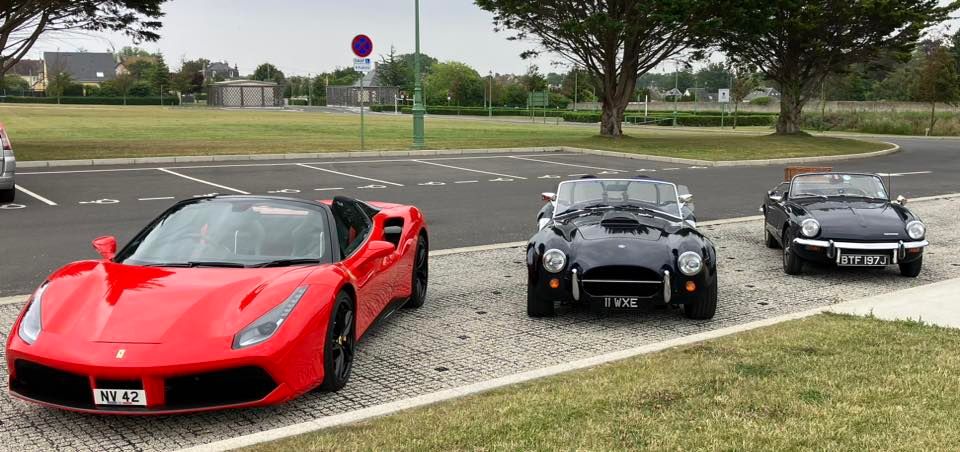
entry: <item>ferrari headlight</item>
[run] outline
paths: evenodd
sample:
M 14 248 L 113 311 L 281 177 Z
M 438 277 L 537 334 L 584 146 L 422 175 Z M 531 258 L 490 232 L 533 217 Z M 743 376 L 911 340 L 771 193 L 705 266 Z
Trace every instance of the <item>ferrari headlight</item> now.
M 906 227 L 906 231 L 911 239 L 918 240 L 925 236 L 925 226 L 922 222 L 914 220 L 907 223 Z
M 566 263 L 566 257 L 564 253 L 557 249 L 550 249 L 543 254 L 543 266 L 548 272 L 555 273 L 562 271 Z
M 697 253 L 692 251 L 688 251 L 681 254 L 678 259 L 678 265 L 680 272 L 687 276 L 692 276 L 698 274 L 702 268 L 702 257 Z
M 304 285 L 299 287 L 285 300 L 280 304 L 253 322 L 238 333 L 235 337 L 233 343 L 233 349 L 238 349 L 243 348 L 261 343 L 271 338 L 290 314 L 307 290 L 308 286 Z
M 809 237 L 814 237 L 819 234 L 821 227 L 819 222 L 815 219 L 810 218 L 802 221 L 801 224 L 801 232 L 804 236 Z
M 19 325 L 18 334 L 21 339 L 28 344 L 33 344 L 37 339 L 42 330 L 41 319 L 41 307 L 43 295 L 49 283 L 45 283 L 36 290 L 26 311 Z

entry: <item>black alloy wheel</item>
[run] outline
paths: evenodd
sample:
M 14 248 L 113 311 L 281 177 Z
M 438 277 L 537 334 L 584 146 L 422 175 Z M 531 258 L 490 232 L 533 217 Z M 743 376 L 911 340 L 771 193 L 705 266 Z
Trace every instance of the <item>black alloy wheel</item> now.
M 354 327 L 355 321 L 353 302 L 348 294 L 340 293 L 336 299 L 334 309 L 331 314 L 326 341 L 324 348 L 324 379 L 320 389 L 330 392 L 337 391 L 345 386 L 351 374 L 355 353 L 356 340 Z
M 418 240 L 413 269 L 412 274 L 412 291 L 410 299 L 404 305 L 405 308 L 419 308 L 424 304 L 428 285 L 429 267 L 429 251 L 426 236 L 421 235 Z

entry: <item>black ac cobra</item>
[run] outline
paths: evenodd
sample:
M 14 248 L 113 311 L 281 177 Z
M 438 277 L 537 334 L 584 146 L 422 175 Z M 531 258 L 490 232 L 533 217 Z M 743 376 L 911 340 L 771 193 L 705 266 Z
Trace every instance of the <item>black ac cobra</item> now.
M 765 219 L 765 242 L 768 248 L 782 247 L 783 272 L 793 275 L 800 273 L 805 262 L 815 262 L 847 267 L 882 267 L 898 264 L 902 276 L 915 277 L 921 272 L 924 249 L 927 245 L 926 228 L 921 219 L 904 206 L 906 201 L 902 196 L 892 202 L 881 178 L 874 174 L 826 172 L 795 175 L 790 182 L 783 182 L 767 193 L 762 208 Z
M 680 305 L 688 318 L 709 319 L 715 315 L 718 295 L 716 247 L 695 228 L 690 195 L 678 195 L 677 185 L 642 177 L 632 179 L 605 179 L 589 178 L 560 182 L 556 193 L 543 193 L 544 200 L 548 201 L 538 215 L 539 231 L 530 239 L 527 249 L 528 285 L 527 312 L 530 317 L 552 316 L 555 312 L 555 301 L 584 305 L 599 310 L 644 309 L 658 304 Z

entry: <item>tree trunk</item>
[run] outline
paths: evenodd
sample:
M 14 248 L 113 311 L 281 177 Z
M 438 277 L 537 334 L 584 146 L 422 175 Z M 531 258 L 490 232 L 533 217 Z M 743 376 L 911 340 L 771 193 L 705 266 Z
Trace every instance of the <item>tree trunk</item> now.
M 624 108 L 618 108 L 616 102 L 609 98 L 611 96 L 604 96 L 602 104 L 601 123 L 601 136 L 618 138 L 622 136 L 622 123 Z
M 735 130 L 737 126 L 737 122 L 739 105 L 740 101 L 736 102 L 735 101 L 735 106 L 733 118 L 733 127 L 731 127 Z
M 799 87 L 790 87 L 784 86 L 781 96 L 780 109 L 780 115 L 777 122 L 776 131 L 777 135 L 793 135 L 803 133 L 801 127 L 801 119 L 802 111 L 805 101 Z
M 935 102 L 931 102 L 931 109 L 930 122 L 929 129 L 927 135 L 932 137 L 933 133 L 933 129 L 935 124 L 936 119 L 935 114 L 935 110 L 936 102 L 934 101 Z

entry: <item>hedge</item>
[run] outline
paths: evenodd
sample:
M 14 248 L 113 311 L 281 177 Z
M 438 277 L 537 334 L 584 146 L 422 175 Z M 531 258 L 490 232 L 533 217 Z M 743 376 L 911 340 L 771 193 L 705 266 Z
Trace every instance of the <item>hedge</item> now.
M 677 125 L 686 126 L 704 127 L 721 125 L 721 116 L 717 114 L 698 114 L 691 112 L 677 112 Z M 760 115 L 756 114 L 748 115 L 738 114 L 737 125 L 742 126 L 769 126 L 773 124 L 777 116 L 768 114 Z M 566 112 L 563 116 L 564 121 L 569 122 L 597 123 L 601 121 L 601 112 Z M 646 120 L 652 124 L 673 126 L 673 113 L 657 112 L 646 115 Z M 628 114 L 623 121 L 630 123 L 644 122 L 644 115 Z M 724 125 L 732 124 L 733 120 L 732 115 L 723 115 L 722 120 Z
M 66 96 L 58 98 L 54 97 L 46 97 L 0 96 L 0 103 L 20 103 L 43 104 L 71 104 L 94 105 L 124 105 L 124 100 L 120 97 Z M 126 97 L 126 105 L 160 105 L 160 96 L 155 97 Z M 179 105 L 179 99 L 175 96 L 163 96 L 163 105 Z
M 461 107 L 435 106 L 428 106 L 426 110 L 427 114 L 440 115 L 488 116 L 490 113 L 488 109 L 481 107 Z M 493 116 L 530 116 L 532 111 L 524 108 L 506 108 L 501 107 L 494 108 L 492 112 Z M 394 105 L 369 105 L 370 111 L 381 112 L 394 112 Z M 549 109 L 545 111 L 547 117 L 561 117 L 565 111 L 563 110 Z M 399 109 L 402 114 L 412 114 L 412 107 L 408 106 L 404 106 Z M 537 117 L 544 117 L 544 109 L 534 109 L 533 112 Z

